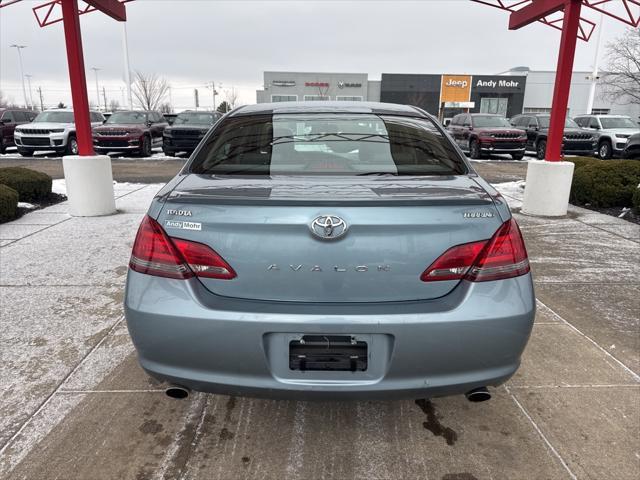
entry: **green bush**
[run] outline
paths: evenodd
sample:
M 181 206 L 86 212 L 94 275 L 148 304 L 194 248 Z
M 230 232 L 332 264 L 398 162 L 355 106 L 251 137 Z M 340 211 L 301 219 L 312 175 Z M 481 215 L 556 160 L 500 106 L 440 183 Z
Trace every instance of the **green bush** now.
M 16 215 L 17 211 L 18 199 L 19 198 L 18 193 L 13 189 L 5 185 L 0 185 L 0 222 L 4 222 L 13 219 Z
M 579 205 L 589 204 L 595 207 L 629 207 L 632 203 L 632 199 L 640 181 L 640 162 L 625 160 L 610 160 L 606 161 L 597 161 L 582 165 L 574 171 L 570 202 Z
M 640 215 L 640 184 L 639 184 L 634 193 L 632 199 L 632 203 L 634 211 L 636 214 Z
M 575 167 L 575 171 L 585 166 L 604 161 L 597 158 L 591 157 L 571 157 L 564 160 L 574 163 Z
M 20 201 L 25 202 L 31 202 L 43 199 L 50 195 L 52 186 L 52 180 L 49 175 L 22 167 L 10 167 L 6 168 L 0 168 L 0 183 L 8 186 L 18 192 Z

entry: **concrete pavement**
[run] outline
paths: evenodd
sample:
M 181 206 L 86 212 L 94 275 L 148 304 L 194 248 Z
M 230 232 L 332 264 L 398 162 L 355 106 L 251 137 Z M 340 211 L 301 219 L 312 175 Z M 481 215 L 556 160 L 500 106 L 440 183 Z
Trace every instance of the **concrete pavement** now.
M 526 239 L 535 275 L 539 308 L 532 336 L 520 370 L 505 386 L 495 390 L 492 401 L 474 405 L 459 397 L 421 401 L 367 402 L 311 402 L 275 401 L 197 394 L 181 402 L 164 397 L 162 385 L 148 378 L 138 367 L 122 316 L 122 289 L 135 229 L 158 185 L 120 185 L 117 189 L 119 215 L 93 219 L 69 218 L 64 203 L 26 215 L 16 222 L 0 226 L 0 306 L 2 310 L 0 380 L 0 479 L 233 479 L 237 478 L 340 479 L 431 479 L 454 480 L 489 479 L 636 479 L 640 473 L 640 295 L 640 226 L 581 209 L 572 208 L 568 219 L 554 220 L 516 215 Z M 521 195 L 518 183 L 500 187 L 516 211 Z

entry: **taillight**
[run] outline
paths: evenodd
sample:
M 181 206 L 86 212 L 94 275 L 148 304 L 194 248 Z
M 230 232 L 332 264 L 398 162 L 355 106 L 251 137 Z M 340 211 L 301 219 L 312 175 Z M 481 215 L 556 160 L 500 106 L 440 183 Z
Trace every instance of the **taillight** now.
M 135 241 L 130 262 L 130 268 L 137 272 L 157 276 L 179 279 L 187 279 L 195 276 L 199 277 L 223 279 L 231 279 L 236 277 L 235 271 L 229 266 L 225 260 L 207 245 L 182 239 L 171 239 L 157 222 L 146 215 L 139 228 Z
M 435 261 L 421 276 L 421 280 L 426 282 L 448 280 L 459 280 L 463 279 L 477 282 L 504 279 L 524 275 L 530 271 L 528 257 L 521 233 L 515 220 L 511 219 L 503 224 L 489 241 L 481 241 L 455 246 L 448 250 Z

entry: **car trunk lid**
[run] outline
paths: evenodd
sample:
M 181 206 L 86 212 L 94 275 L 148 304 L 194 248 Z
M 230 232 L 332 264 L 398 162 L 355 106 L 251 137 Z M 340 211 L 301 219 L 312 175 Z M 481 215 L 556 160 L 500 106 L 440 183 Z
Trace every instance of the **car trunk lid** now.
M 238 274 L 233 280 L 199 279 L 214 294 L 248 299 L 299 302 L 379 302 L 425 300 L 445 296 L 459 281 L 421 282 L 420 274 L 449 248 L 456 245 L 490 238 L 503 222 L 490 196 L 469 176 L 415 177 L 390 176 L 368 177 L 243 177 L 188 175 L 167 198 L 158 220 L 169 236 L 207 244 L 223 257 Z M 323 228 L 311 229 L 315 219 L 331 218 L 337 229 L 333 238 L 326 238 Z M 342 233 L 338 220 L 345 221 L 346 232 L 339 238 L 334 237 Z

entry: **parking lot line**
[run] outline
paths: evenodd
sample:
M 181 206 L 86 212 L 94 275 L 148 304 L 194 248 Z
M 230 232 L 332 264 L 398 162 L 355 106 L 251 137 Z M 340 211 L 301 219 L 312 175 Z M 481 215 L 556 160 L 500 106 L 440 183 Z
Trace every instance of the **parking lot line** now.
M 124 316 L 121 316 L 109 330 L 100 340 L 95 346 L 90 349 L 76 366 L 61 380 L 56 388 L 49 394 L 35 411 L 31 414 L 14 434 L 11 438 L 10 437 L 0 449 L 0 455 L 4 454 L 6 450 L 12 443 L 24 430 L 29 424 L 47 405 L 56 394 L 60 391 L 62 386 L 68 378 L 69 378 L 80 368 L 90 355 L 102 345 L 112 332 L 114 332 L 120 323 L 124 320 Z
M 628 373 L 633 377 L 636 382 L 640 382 L 640 376 L 625 364 L 614 356 L 608 351 L 597 343 L 597 342 L 577 328 L 553 310 L 538 299 L 536 299 L 539 306 L 546 310 L 565 324 L 570 328 L 590 342 L 595 346 L 607 356 L 620 366 Z
M 517 399 L 510 391 L 509 387 L 505 386 L 506 391 L 507 391 L 514 402 L 523 414 L 529 421 L 542 439 L 546 445 L 553 454 L 560 462 L 571 478 L 573 480 L 578 480 L 576 475 L 573 472 L 557 450 L 545 435 L 537 424 Z

